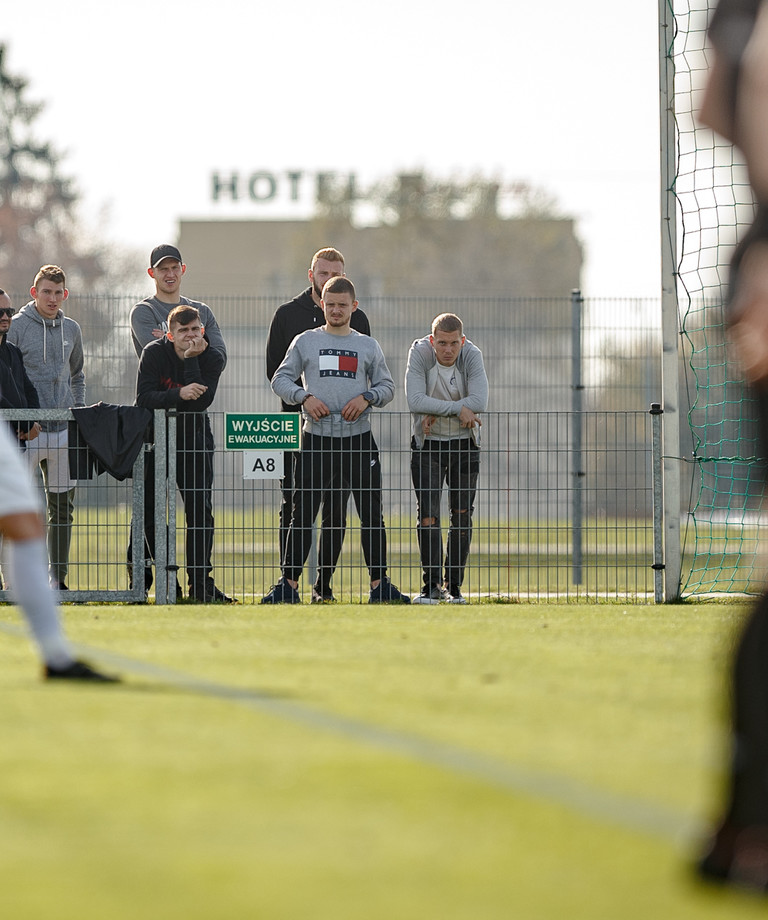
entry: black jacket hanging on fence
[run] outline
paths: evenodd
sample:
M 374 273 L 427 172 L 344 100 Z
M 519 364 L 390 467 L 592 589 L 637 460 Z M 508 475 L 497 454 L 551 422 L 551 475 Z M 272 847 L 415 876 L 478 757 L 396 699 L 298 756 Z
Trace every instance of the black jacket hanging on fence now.
M 115 405 L 100 402 L 91 406 L 71 409 L 75 420 L 69 423 L 69 453 L 70 475 L 73 479 L 91 479 L 94 473 L 107 472 L 120 482 L 130 476 L 135 461 L 142 447 L 145 432 L 152 420 L 152 414 L 150 410 L 135 406 Z

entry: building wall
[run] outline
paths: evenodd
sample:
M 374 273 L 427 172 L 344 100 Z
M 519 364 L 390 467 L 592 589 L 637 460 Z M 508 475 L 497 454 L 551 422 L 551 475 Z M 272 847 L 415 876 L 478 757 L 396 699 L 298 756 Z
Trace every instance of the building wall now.
M 403 219 L 397 225 L 355 228 L 345 220 L 317 218 L 305 221 L 204 220 L 180 220 L 179 246 L 188 267 L 184 290 L 199 296 L 245 295 L 292 296 L 304 287 L 312 253 L 325 246 L 334 246 L 344 253 L 349 277 L 354 281 L 362 298 L 373 296 L 500 294 L 515 297 L 564 297 L 580 285 L 583 254 L 571 219 L 476 217 L 464 220 Z

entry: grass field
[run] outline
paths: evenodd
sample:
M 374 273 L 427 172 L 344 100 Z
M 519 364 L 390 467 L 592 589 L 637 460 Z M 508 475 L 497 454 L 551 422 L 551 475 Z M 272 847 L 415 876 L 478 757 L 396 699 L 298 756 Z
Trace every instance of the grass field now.
M 689 863 L 716 796 L 725 754 L 723 684 L 732 638 L 745 609 L 738 605 L 487 605 L 456 607 L 281 606 L 274 608 L 75 606 L 65 608 L 68 632 L 93 659 L 124 674 L 126 683 L 111 687 L 46 685 L 36 679 L 37 664 L 13 607 L 0 610 L 1 827 L 0 842 L 0 911 L 13 920 L 163 918 L 185 920 L 503 920 L 676 920 L 764 916 L 766 903 L 744 894 L 712 891 L 691 881 Z

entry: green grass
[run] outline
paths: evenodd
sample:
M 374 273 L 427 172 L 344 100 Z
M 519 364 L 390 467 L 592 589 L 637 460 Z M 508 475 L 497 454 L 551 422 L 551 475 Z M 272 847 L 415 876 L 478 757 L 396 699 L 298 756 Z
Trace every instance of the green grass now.
M 688 866 L 696 847 L 689 833 L 714 810 L 724 753 L 724 676 L 732 637 L 744 611 L 739 605 L 482 605 L 426 607 L 195 607 L 67 607 L 67 629 L 79 643 L 120 656 L 126 683 L 113 687 L 45 685 L 37 680 L 33 650 L 12 628 L 19 621 L 11 607 L 0 612 L 0 738 L 1 812 L 0 907 L 13 920 L 86 918 L 188 920 L 360 920 L 508 920 L 656 920 L 762 917 L 766 905 L 743 894 L 713 892 L 690 881 Z

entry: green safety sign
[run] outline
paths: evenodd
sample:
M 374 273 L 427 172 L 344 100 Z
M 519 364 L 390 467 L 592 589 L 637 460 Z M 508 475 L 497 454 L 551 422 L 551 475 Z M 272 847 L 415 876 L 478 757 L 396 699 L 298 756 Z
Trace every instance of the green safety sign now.
M 300 449 L 301 444 L 300 437 L 301 415 L 297 413 L 225 413 L 225 449 L 246 451 L 263 450 L 274 450 L 295 451 Z

